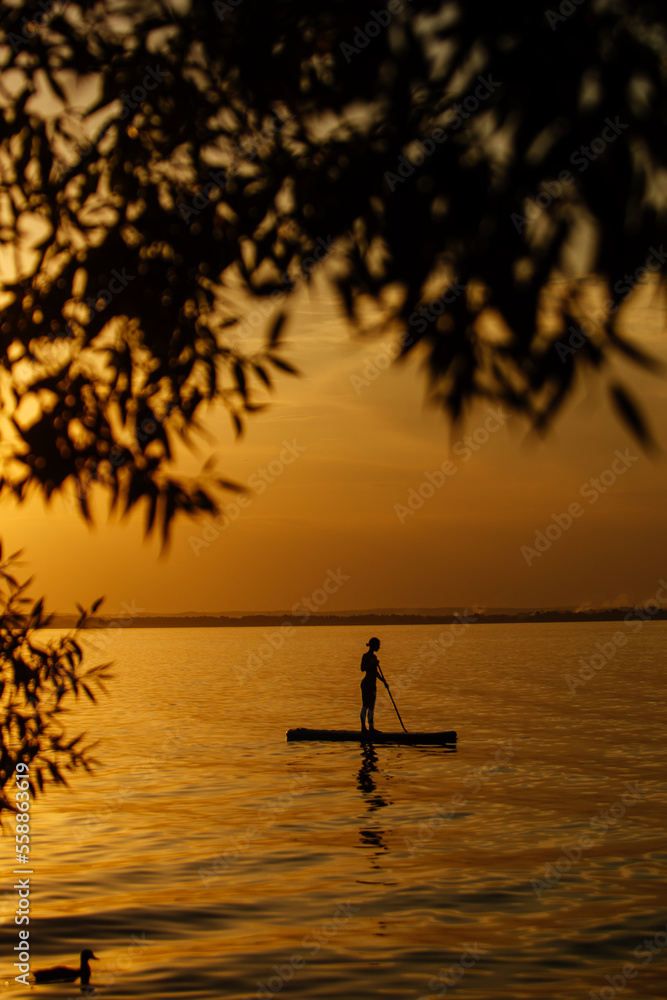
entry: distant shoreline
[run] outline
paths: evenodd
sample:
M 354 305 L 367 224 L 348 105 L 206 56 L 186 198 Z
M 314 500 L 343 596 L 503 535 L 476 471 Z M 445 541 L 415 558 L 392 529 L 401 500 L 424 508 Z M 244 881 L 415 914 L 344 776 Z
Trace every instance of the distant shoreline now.
M 289 625 L 294 627 L 360 625 L 376 628 L 391 625 L 503 624 L 640 620 L 667 620 L 667 607 L 649 614 L 642 608 L 618 608 L 593 611 L 539 611 L 511 614 L 450 614 L 444 615 L 388 614 L 384 615 L 363 613 L 356 615 L 315 614 L 309 615 L 245 615 L 238 617 L 199 615 L 195 616 L 166 616 L 157 615 L 146 617 L 123 614 L 116 616 L 93 616 L 86 628 L 107 628 L 121 625 L 126 628 L 259 627 L 277 627 Z M 69 628 L 75 626 L 76 616 L 53 615 L 52 628 Z

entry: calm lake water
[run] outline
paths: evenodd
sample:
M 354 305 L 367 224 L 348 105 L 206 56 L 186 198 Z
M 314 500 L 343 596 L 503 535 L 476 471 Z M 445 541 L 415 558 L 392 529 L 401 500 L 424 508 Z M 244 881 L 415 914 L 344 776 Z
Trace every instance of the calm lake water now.
M 265 629 L 130 629 L 86 635 L 116 666 L 109 697 L 71 717 L 99 743 L 100 769 L 38 799 L 33 810 L 30 944 L 32 969 L 74 961 L 84 946 L 97 953 L 92 981 L 99 996 L 162 998 L 395 998 L 405 1000 L 454 995 L 471 1000 L 613 997 L 665 1000 L 667 976 L 667 792 L 665 674 L 667 622 L 527 625 L 393 626 L 380 629 L 380 660 L 407 729 L 457 729 L 457 749 L 284 742 L 289 726 L 357 728 L 360 705 L 360 659 L 371 633 L 365 626 L 298 628 L 279 650 L 266 646 Z M 25 988 L 13 981 L 15 892 L 8 874 L 2 887 L 4 992 L 62 998 L 81 995 L 76 984 Z M 380 729 L 399 728 L 391 704 L 380 686 L 375 721 Z M 566 681 L 598 654 L 588 680 L 571 691 Z M 441 639 L 440 655 L 428 665 L 425 642 Z

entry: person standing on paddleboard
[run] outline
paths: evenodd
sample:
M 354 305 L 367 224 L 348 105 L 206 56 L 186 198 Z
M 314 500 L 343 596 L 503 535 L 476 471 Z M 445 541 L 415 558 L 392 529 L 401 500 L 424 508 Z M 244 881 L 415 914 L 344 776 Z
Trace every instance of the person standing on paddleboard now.
M 374 711 L 376 696 L 376 680 L 379 675 L 386 687 L 386 683 L 379 670 L 379 661 L 375 653 L 380 647 L 380 640 L 374 637 L 367 642 L 368 651 L 363 654 L 360 669 L 365 672 L 365 676 L 361 682 L 362 704 L 362 709 L 360 714 L 362 730 L 366 730 L 366 717 L 368 713 L 368 729 L 374 732 Z

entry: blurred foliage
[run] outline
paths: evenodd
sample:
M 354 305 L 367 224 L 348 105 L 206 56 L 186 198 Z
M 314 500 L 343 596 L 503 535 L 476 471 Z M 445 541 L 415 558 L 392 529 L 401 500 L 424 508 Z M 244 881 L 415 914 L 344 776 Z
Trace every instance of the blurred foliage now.
M 639 408 L 611 371 L 615 354 L 651 369 L 655 362 L 619 332 L 620 305 L 647 276 L 658 293 L 665 276 L 667 15 L 661 3 L 600 0 L 544 8 L 530 0 L 513 3 L 392 2 L 367 9 L 349 0 L 320 5 L 300 0 L 219 0 L 2 3 L 0 98 L 4 127 L 0 143 L 1 345 L 6 487 L 21 498 L 31 483 L 48 495 L 73 481 L 85 517 L 91 484 L 105 486 L 125 510 L 146 499 L 148 530 L 158 523 L 165 535 L 175 513 L 217 510 L 215 476 L 187 482 L 169 472 L 175 434 L 189 441 L 210 401 L 224 401 L 238 431 L 279 370 L 294 370 L 279 352 L 288 294 L 318 266 L 333 281 L 349 318 L 369 333 L 367 304 L 375 304 L 374 331 L 394 330 L 404 355 L 420 350 L 427 362 L 432 397 L 457 421 L 476 398 L 494 399 L 545 429 L 586 369 L 605 373 L 614 409 L 645 446 L 651 441 Z M 273 324 L 261 352 L 244 349 L 244 312 L 232 304 L 240 291 L 253 296 Z
M 0 545 L 0 810 L 14 807 L 13 787 L 10 783 L 20 762 L 29 767 L 28 782 L 33 796 L 42 791 L 48 783 L 67 784 L 66 773 L 81 767 L 89 772 L 96 762 L 91 753 L 92 745 L 84 743 L 84 735 L 73 736 L 66 731 L 63 716 L 69 703 L 82 693 L 94 703 L 96 689 L 104 691 L 104 682 L 109 679 L 108 663 L 84 668 L 82 651 L 77 641 L 77 633 L 89 620 L 89 613 L 82 609 L 74 632 L 40 641 L 40 632 L 51 627 L 51 617 L 45 614 L 41 600 L 33 604 L 25 593 L 30 581 L 19 583 L 14 575 L 14 566 L 19 552 L 5 559 Z M 91 614 L 98 608 L 99 600 L 91 609 Z

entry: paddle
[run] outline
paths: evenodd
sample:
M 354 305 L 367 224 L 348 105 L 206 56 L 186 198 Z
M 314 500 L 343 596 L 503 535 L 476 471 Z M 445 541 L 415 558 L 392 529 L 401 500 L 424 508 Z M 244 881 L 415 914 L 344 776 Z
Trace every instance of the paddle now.
M 407 730 L 404 725 L 388 685 L 386 681 L 378 664 L 377 668 L 378 674 L 384 683 L 397 715 L 400 723 L 403 729 L 403 731 L 407 733 Z

